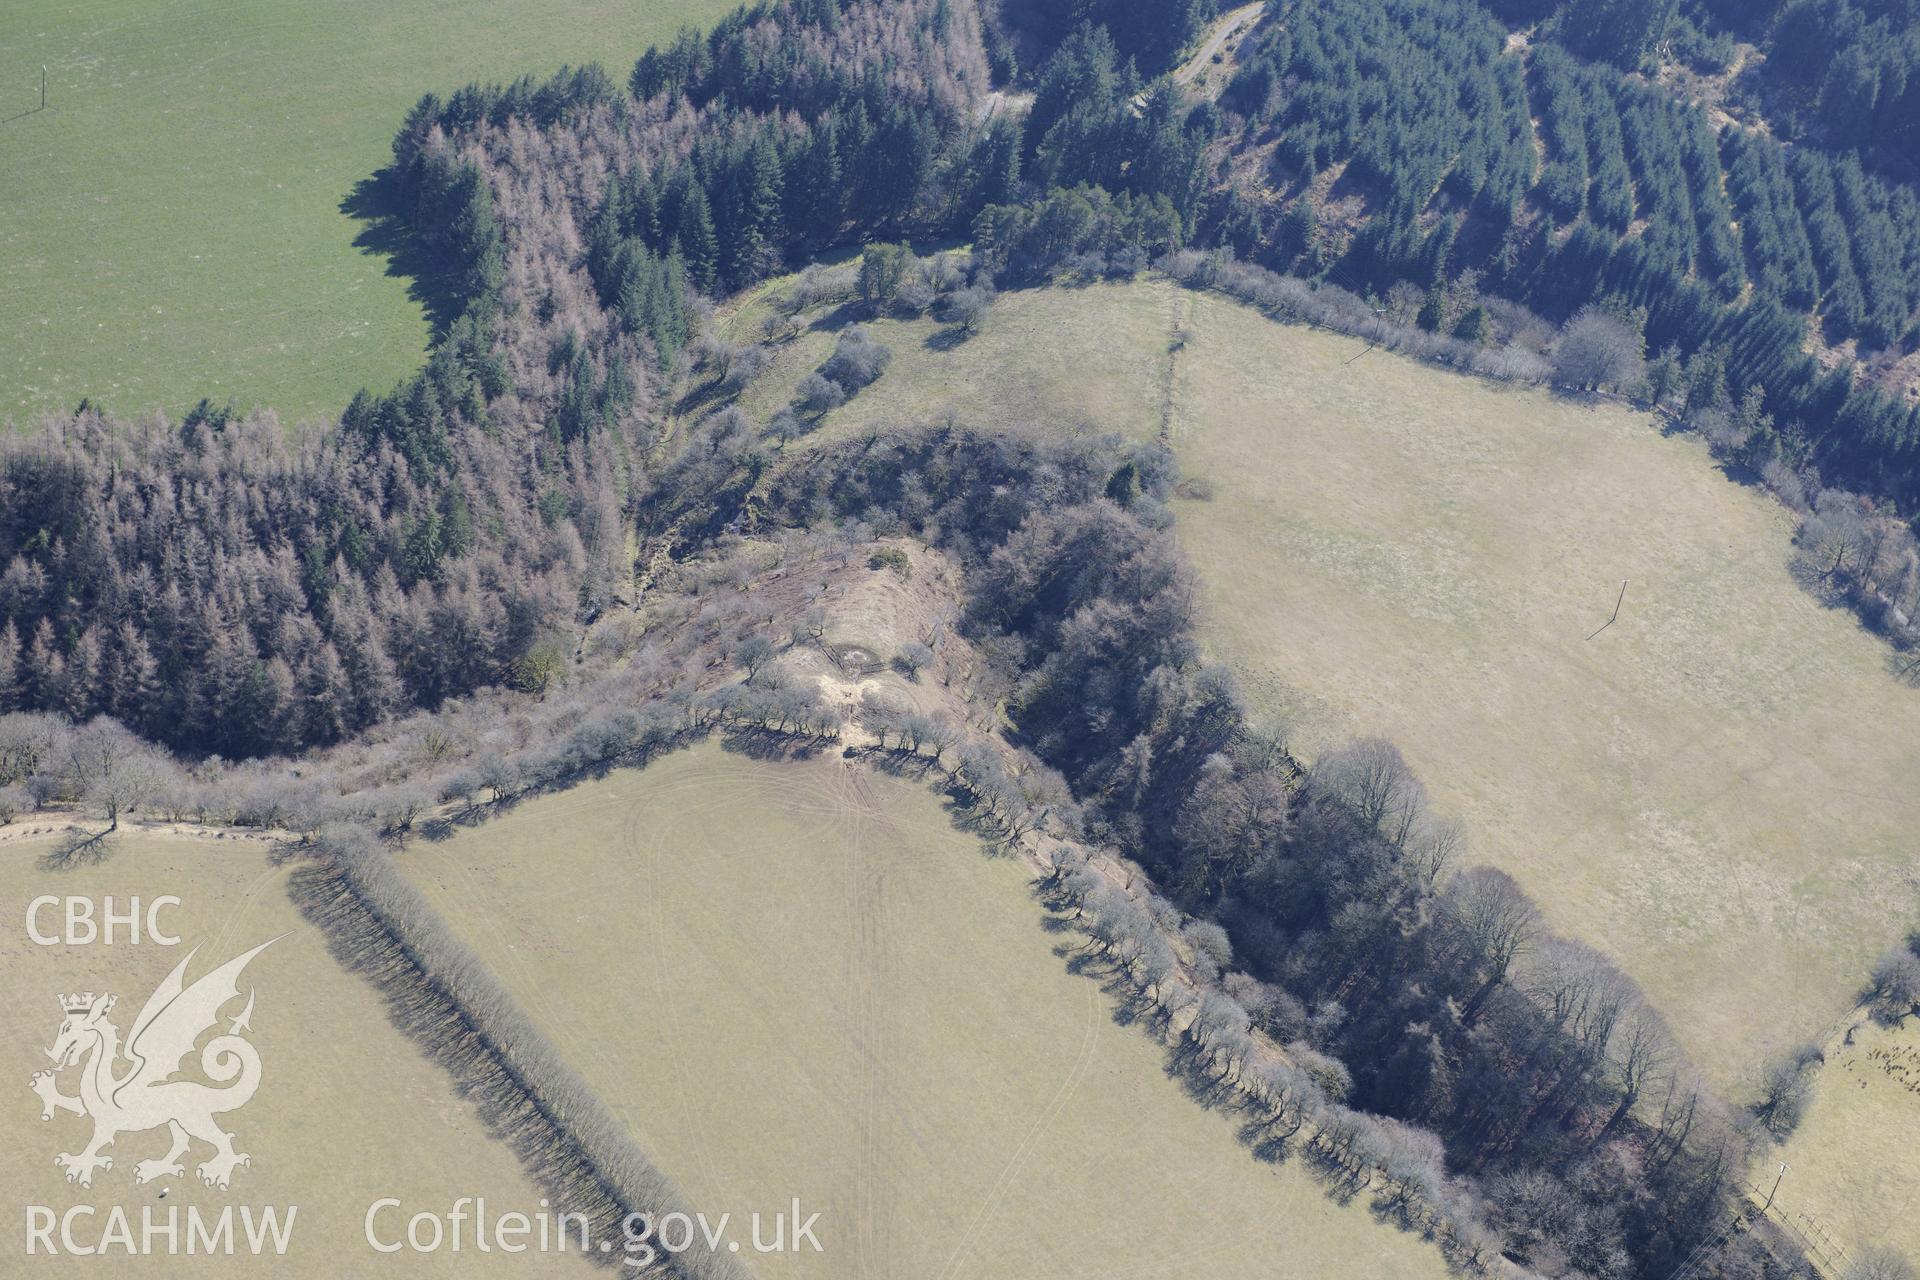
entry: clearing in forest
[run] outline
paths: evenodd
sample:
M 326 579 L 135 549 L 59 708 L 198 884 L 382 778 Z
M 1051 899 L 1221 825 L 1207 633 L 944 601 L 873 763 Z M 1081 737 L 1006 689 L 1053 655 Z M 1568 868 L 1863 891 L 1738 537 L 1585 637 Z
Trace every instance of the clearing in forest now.
M 859 304 L 801 313 L 796 334 L 772 347 L 772 364 L 739 398 L 739 406 L 760 423 L 791 401 L 797 384 L 832 355 L 838 333 L 851 323 L 865 324 L 874 340 L 889 349 L 892 359 L 882 377 L 825 416 L 803 442 L 844 440 L 872 423 L 910 424 L 929 421 L 951 410 L 958 420 L 985 428 L 1053 427 L 1118 432 L 1137 439 L 1152 439 L 1161 427 L 1170 329 L 1185 292 L 1165 281 L 1024 291 L 1002 297 L 971 336 L 935 317 L 865 319 Z M 766 307 L 746 308 L 727 334 L 735 342 L 751 341 Z
M 447 841 L 412 845 L 401 864 L 692 1201 L 708 1214 L 816 1210 L 824 1252 L 750 1258 L 756 1276 L 1080 1277 L 1138 1275 L 1185 1277 L 1443 1275 L 1435 1248 L 1371 1218 L 1365 1196 L 1341 1206 L 1297 1162 L 1264 1166 L 1238 1143 L 1231 1119 L 1205 1111 L 1166 1070 L 1165 1051 L 1142 1027 L 1118 1025 L 1113 1001 L 1092 978 L 1069 973 L 1063 955 L 1079 935 L 1048 930 L 1023 862 L 990 856 L 977 839 L 957 829 L 931 789 L 826 755 L 807 761 L 758 761 L 708 744 L 525 803 Z

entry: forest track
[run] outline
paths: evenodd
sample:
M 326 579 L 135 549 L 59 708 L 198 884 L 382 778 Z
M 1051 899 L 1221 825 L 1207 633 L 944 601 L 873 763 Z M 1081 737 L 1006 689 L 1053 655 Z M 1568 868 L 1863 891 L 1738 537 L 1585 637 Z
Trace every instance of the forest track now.
M 1266 8 L 1265 0 L 1258 0 L 1231 11 L 1220 18 L 1199 50 L 1173 73 L 1174 82 L 1187 86 L 1201 76 L 1226 44 L 1256 23 Z
M 1258 0 L 1231 11 L 1216 21 L 1199 50 L 1170 74 L 1174 83 L 1184 88 L 1192 88 L 1202 79 L 1214 60 L 1228 43 L 1255 25 L 1266 8 L 1265 0 Z M 1144 111 L 1148 100 L 1147 91 L 1143 90 L 1129 99 L 1129 106 L 1136 117 Z

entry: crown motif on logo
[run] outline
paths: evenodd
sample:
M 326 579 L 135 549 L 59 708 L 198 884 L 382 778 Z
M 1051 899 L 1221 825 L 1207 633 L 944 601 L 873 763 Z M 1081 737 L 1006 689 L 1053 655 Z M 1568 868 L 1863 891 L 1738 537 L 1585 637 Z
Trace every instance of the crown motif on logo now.
M 84 993 L 61 996 L 61 1005 L 64 1012 L 71 1013 L 84 1013 L 90 1009 L 95 997 L 95 993 L 89 991 Z

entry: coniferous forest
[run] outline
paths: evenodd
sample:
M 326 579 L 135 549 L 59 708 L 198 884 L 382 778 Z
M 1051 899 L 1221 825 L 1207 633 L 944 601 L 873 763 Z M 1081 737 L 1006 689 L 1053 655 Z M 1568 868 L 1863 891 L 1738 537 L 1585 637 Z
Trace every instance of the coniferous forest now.
M 818 0 L 749 10 L 643 56 L 623 77 L 592 67 L 421 99 L 396 137 L 391 175 L 455 316 L 419 377 L 346 406 L 337 432 L 302 440 L 203 403 L 174 423 L 106 429 L 88 406 L 38 438 L 8 439 L 0 546 L 0 697 L 20 705 L 121 713 L 176 744 L 244 755 L 333 740 L 390 712 L 511 676 L 529 651 L 612 590 L 621 510 L 646 489 L 632 452 L 645 445 L 659 380 L 694 333 L 688 298 L 728 294 L 837 244 L 915 236 L 971 239 L 979 267 L 1001 283 L 1032 283 L 1068 262 L 1137 270 L 1173 248 L 1196 244 L 1364 294 L 1406 283 L 1430 296 L 1425 323 L 1486 335 L 1485 299 L 1511 299 L 1560 322 L 1595 304 L 1620 315 L 1688 412 L 1719 410 L 1742 423 L 1741 463 L 1759 472 L 1775 462 L 1910 510 L 1920 499 L 1920 412 L 1907 385 L 1869 374 L 1914 347 L 1920 306 L 1920 203 L 1899 169 L 1904 126 L 1863 126 L 1872 146 L 1818 119 L 1841 93 L 1823 80 L 1873 53 L 1874 104 L 1899 98 L 1914 24 L 1900 5 L 1789 4 L 1768 22 L 1724 6 L 1609 0 L 1554 6 L 1511 0 L 1290 0 L 1261 21 L 1218 103 L 1189 103 L 1164 72 L 1212 14 L 1206 5 L 1012 5 L 982 21 L 970 5 L 849 7 Z M 1780 80 L 1781 136 L 1726 126 L 1647 77 L 1656 61 L 1710 42 L 1703 33 L 1778 42 L 1755 93 Z M 977 111 L 994 87 L 1031 90 L 1026 114 Z
M 397 709 L 507 678 L 529 651 L 613 590 L 623 516 L 649 485 L 640 467 L 662 378 L 699 327 L 690 300 L 738 290 L 835 245 L 916 236 L 971 240 L 977 269 L 1001 284 L 1033 283 L 1067 263 L 1137 271 L 1171 249 L 1195 245 L 1362 293 L 1407 283 L 1435 298 L 1509 299 L 1560 322 L 1595 304 L 1621 317 L 1689 412 L 1717 407 L 1751 425 L 1740 460 L 1757 470 L 1776 460 L 1907 509 L 1920 499 L 1920 412 L 1907 388 L 1868 376 L 1869 358 L 1914 347 L 1920 306 L 1920 200 L 1898 173 L 1899 129 L 1868 129 L 1875 146 L 1851 147 L 1808 115 L 1798 142 L 1712 121 L 1645 73 L 1685 32 L 1789 40 L 1833 5 L 1789 4 L 1767 23 L 1711 4 L 1291 0 L 1261 21 L 1218 102 L 1189 102 L 1163 72 L 1211 15 L 1207 6 L 1039 5 L 986 15 L 958 4 L 863 6 L 809 0 L 748 10 L 648 53 L 622 78 L 594 66 L 421 99 L 395 138 L 391 177 L 453 306 L 427 367 L 404 386 L 357 395 L 334 430 L 299 436 L 204 401 L 177 420 L 108 425 L 88 404 L 40 434 L 7 439 L 0 544 L 0 697 L 15 705 L 123 713 L 173 743 L 244 755 L 333 740 Z M 1840 5 L 1819 30 L 1891 58 L 1913 31 L 1900 5 Z M 1485 334 L 1485 307 L 1433 305 L 1422 322 Z M 1027 87 L 1026 113 L 980 111 L 990 90 Z M 1787 56 L 1767 60 L 1767 77 L 1799 76 Z M 1810 102 L 1839 93 L 1798 82 Z
M 1453 289 L 1468 272 L 1473 289 L 1518 301 L 1558 321 L 1596 303 L 1629 318 L 1647 350 L 1679 365 L 1690 399 L 1731 406 L 1757 386 L 1773 426 L 1748 460 L 1759 466 L 1776 455 L 1820 468 L 1825 477 L 1910 506 L 1916 500 L 1920 413 L 1908 388 L 1857 376 L 1855 359 L 1911 350 L 1920 313 L 1920 208 L 1911 185 L 1889 176 L 1858 150 L 1784 142 L 1738 126 L 1717 130 L 1705 111 L 1649 80 L 1639 69 L 1672 43 L 1631 37 L 1647 21 L 1670 33 L 1681 16 L 1674 5 L 1576 4 L 1543 13 L 1438 0 L 1303 0 L 1264 29 L 1225 96 L 1227 144 L 1247 158 L 1226 188 L 1223 228 L 1237 252 L 1280 270 L 1313 272 L 1360 290 L 1408 280 L 1421 289 Z M 1320 226 L 1320 209 L 1350 191 L 1363 207 L 1333 230 Z M 1538 23 L 1521 49 L 1506 23 L 1528 17 Z

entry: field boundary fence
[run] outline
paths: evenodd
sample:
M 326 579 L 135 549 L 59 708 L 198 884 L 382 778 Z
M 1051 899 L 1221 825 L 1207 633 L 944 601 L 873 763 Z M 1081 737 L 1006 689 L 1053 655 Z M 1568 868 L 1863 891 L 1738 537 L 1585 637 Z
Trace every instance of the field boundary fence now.
M 1839 1280 L 1845 1273 L 1849 1261 L 1847 1251 L 1815 1215 L 1803 1209 L 1791 1210 L 1769 1201 L 1768 1194 L 1750 1183 L 1741 1182 L 1740 1189 L 1752 1202 L 1754 1212 L 1785 1232 L 1802 1251 L 1824 1280 Z

